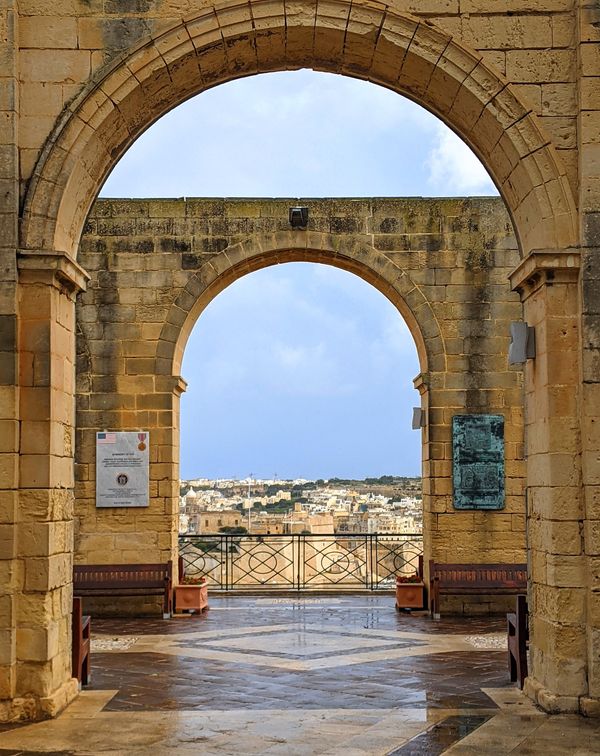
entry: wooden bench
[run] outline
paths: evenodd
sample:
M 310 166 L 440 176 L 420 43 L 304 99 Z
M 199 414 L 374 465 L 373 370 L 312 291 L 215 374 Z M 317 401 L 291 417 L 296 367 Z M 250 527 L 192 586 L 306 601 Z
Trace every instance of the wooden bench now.
M 528 612 L 527 600 L 525 595 L 517 595 L 515 612 L 507 613 L 508 668 L 511 682 L 518 682 L 519 688 L 523 689 L 524 681 L 528 674 L 527 649 L 529 639 Z
M 163 564 L 78 565 L 74 565 L 73 589 L 74 595 L 80 597 L 107 597 L 163 595 L 163 618 L 170 618 L 172 610 L 172 562 Z
M 91 624 L 91 616 L 84 616 L 82 612 L 82 598 L 74 597 L 73 602 L 72 627 L 72 676 L 76 678 L 81 685 L 86 685 L 91 681 L 90 666 Z
M 505 564 L 501 563 L 487 564 L 476 564 L 472 563 L 458 564 L 447 564 L 437 563 L 431 560 L 429 576 L 430 582 L 430 608 L 432 616 L 438 620 L 440 616 L 440 597 L 441 593 L 456 595 L 475 595 L 516 594 L 523 593 L 527 587 L 527 564 Z

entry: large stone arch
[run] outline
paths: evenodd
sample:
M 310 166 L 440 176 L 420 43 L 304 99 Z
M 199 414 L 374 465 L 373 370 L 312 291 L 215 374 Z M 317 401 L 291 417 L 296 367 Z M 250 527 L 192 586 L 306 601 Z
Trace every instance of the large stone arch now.
M 27 250 L 49 249 L 74 255 L 85 217 L 107 174 L 139 134 L 164 113 L 191 96 L 222 82 L 262 72 L 309 67 L 370 80 L 410 97 L 436 114 L 467 142 L 486 166 L 505 200 L 525 255 L 534 249 L 560 249 L 575 243 L 578 234 L 575 207 L 564 171 L 549 140 L 544 136 L 532 112 L 521 102 L 507 82 L 484 63 L 481 56 L 463 46 L 425 20 L 398 14 L 383 4 L 371 3 L 363 8 L 346 0 L 330 0 L 325 4 L 300 3 L 290 6 L 258 0 L 245 5 L 226 3 L 208 7 L 128 52 L 95 78 L 65 110 L 41 154 L 24 203 L 20 245 Z
M 545 136 L 539 120 L 515 93 L 515 88 L 477 54 L 429 23 L 374 3 L 338 2 L 281 4 L 260 0 L 244 5 L 224 4 L 195 13 L 130 49 L 93 75 L 77 95 L 56 122 L 32 173 L 23 165 L 28 182 L 21 211 L 18 304 L 14 305 L 17 323 L 7 337 L 15 377 L 6 411 L 16 432 L 10 446 L 11 536 L 27 529 L 40 570 L 15 587 L 8 580 L 9 619 L 2 618 L 11 649 L 0 669 L 0 719 L 57 713 L 76 692 L 68 672 L 68 605 L 55 599 L 69 594 L 71 547 L 52 553 L 56 543 L 68 544 L 72 517 L 73 419 L 69 362 L 72 358 L 73 300 L 86 281 L 85 272 L 63 253 L 74 256 L 88 209 L 108 173 L 134 139 L 165 111 L 202 90 L 228 80 L 265 71 L 310 67 L 366 79 L 408 96 L 438 115 L 475 150 L 499 187 L 515 225 L 523 261 L 510 280 L 523 299 L 527 321 L 537 327 L 537 361 L 528 366 L 526 387 L 527 453 L 528 532 L 531 570 L 532 660 L 529 693 L 547 709 L 598 712 L 600 681 L 598 666 L 597 592 L 589 577 L 598 547 L 595 435 L 591 430 L 597 400 L 595 313 L 588 317 L 597 270 L 590 260 L 597 245 L 597 200 L 592 190 L 598 171 L 592 150 L 595 103 L 591 94 L 598 69 L 596 57 L 580 54 L 593 33 L 591 16 L 571 14 L 573 38 L 565 43 L 578 61 L 565 88 L 591 120 L 580 119 L 571 154 L 572 182 L 582 198 L 580 217 L 552 141 Z M 25 117 L 16 135 L 9 132 L 13 193 L 6 198 L 16 221 L 19 169 L 14 150 L 27 145 Z M 518 51 L 514 66 L 531 59 L 538 78 L 548 62 L 547 50 L 536 47 Z M 33 345 L 41 325 L 48 348 L 38 359 L 39 375 L 32 375 Z M 17 637 L 15 615 L 26 589 L 29 611 L 26 630 Z M 18 42 L 11 40 L 14 86 L 19 90 Z M 29 638 L 39 638 L 43 653 L 32 660 Z M 10 574 L 23 575 L 22 564 L 9 557 Z M 12 249 L 15 224 L 7 224 L 6 242 Z M 578 244 L 580 229 L 584 245 L 580 281 Z M 51 315 L 40 325 L 40 302 Z M 51 385 L 49 375 L 66 377 Z

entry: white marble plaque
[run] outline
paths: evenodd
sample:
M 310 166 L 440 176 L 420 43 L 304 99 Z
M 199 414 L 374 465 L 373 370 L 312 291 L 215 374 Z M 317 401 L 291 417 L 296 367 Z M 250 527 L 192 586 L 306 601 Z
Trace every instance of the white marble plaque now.
M 147 507 L 149 503 L 149 432 L 97 432 L 96 437 L 96 507 Z

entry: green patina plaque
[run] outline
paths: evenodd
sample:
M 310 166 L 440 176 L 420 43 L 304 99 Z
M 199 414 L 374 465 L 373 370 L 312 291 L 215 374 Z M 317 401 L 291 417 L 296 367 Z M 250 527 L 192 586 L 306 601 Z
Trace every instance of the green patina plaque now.
M 504 418 L 500 415 L 481 415 L 458 415 L 453 417 L 452 426 L 453 468 L 453 501 L 455 509 L 477 509 L 492 510 L 503 509 L 505 504 L 504 435 Z

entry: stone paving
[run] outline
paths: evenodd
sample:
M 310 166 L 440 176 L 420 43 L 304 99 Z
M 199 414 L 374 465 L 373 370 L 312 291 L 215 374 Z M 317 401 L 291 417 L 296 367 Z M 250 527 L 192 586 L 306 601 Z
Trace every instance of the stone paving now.
M 444 618 L 436 623 L 424 615 L 396 613 L 391 596 L 357 596 L 329 598 L 212 597 L 209 613 L 171 619 L 93 620 L 92 685 L 55 721 L 0 728 L 0 756 L 40 753 L 85 756 L 96 754 L 239 754 L 427 756 L 481 754 L 600 754 L 600 722 L 565 715 L 549 717 L 536 709 L 507 679 L 506 656 L 501 646 L 504 618 Z

